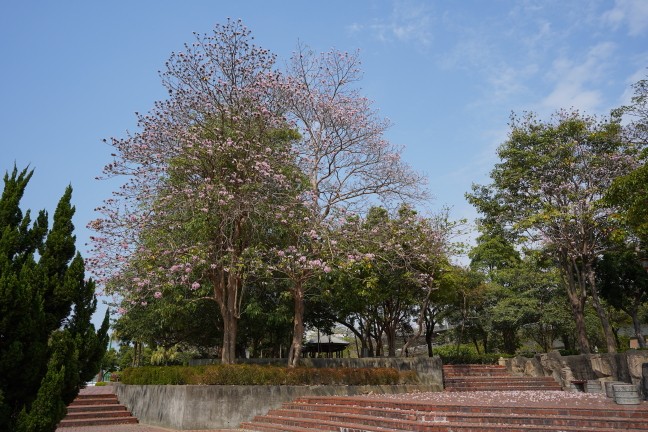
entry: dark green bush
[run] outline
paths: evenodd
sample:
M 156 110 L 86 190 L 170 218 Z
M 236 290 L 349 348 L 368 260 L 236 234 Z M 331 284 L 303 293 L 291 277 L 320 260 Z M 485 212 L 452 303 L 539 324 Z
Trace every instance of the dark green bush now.
M 184 384 L 205 385 L 381 385 L 410 384 L 418 382 L 416 374 L 412 371 L 402 372 L 392 368 L 309 368 L 305 367 L 291 368 L 271 366 L 236 364 L 238 365 L 217 365 L 190 367 L 186 366 L 149 366 L 134 368 L 128 368 L 121 374 L 121 382 L 125 384 L 144 385 L 180 385 Z
M 436 348 L 434 354 L 440 356 L 443 364 L 497 364 L 500 357 L 508 358 L 513 356 L 499 353 L 477 353 L 473 346 L 465 345 L 461 345 L 457 346 L 451 345 L 447 345 Z

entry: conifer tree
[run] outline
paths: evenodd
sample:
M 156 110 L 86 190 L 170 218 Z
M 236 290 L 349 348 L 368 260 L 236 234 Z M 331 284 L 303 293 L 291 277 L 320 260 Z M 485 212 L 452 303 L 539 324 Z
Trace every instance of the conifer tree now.
M 65 408 L 77 395 L 81 385 L 98 371 L 100 360 L 106 348 L 108 324 L 107 315 L 101 328 L 97 332 L 89 320 L 96 309 L 95 286 L 93 280 L 85 280 L 84 259 L 76 252 L 73 219 L 75 209 L 71 204 L 72 188 L 68 187 L 60 200 L 54 215 L 52 228 L 48 230 L 48 214 L 42 209 L 32 224 L 31 211 L 21 212 L 20 203 L 33 172 L 26 169 L 19 171 L 15 166 L 12 172 L 4 175 L 4 187 L 0 202 L 0 430 L 34 431 L 53 431 L 65 412 Z

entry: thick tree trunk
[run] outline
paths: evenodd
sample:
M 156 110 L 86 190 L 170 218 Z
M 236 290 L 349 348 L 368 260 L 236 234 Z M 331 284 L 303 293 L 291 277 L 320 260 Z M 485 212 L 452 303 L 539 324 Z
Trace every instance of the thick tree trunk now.
M 302 342 L 304 331 L 304 325 L 303 321 L 304 311 L 304 291 L 302 281 L 297 281 L 293 287 L 294 307 L 293 330 L 293 336 L 288 358 L 288 367 L 292 368 L 296 367 L 301 354 L 302 346 Z
M 584 316 L 585 299 L 568 290 L 568 295 L 576 328 L 576 342 L 578 346 L 578 350 L 580 354 L 589 354 L 591 351 L 589 341 L 587 335 Z
M 592 303 L 600 319 L 606 342 L 608 353 L 617 353 L 617 342 L 606 312 L 602 306 L 598 294 L 596 284 L 594 271 L 591 267 L 591 265 L 587 265 L 585 269 L 587 273 L 587 277 L 589 284 L 590 292 L 592 299 Z
M 632 318 L 635 336 L 637 337 L 638 344 L 641 349 L 646 349 L 646 344 L 645 339 L 642 333 L 641 327 L 641 323 L 638 316 L 638 311 L 636 308 L 631 310 L 629 314 Z
M 585 304 L 587 295 L 582 278 L 578 267 L 569 257 L 567 253 L 563 251 L 561 259 L 561 265 L 567 293 L 576 327 L 576 342 L 580 354 L 589 354 L 591 351 L 586 329 L 584 316 Z
M 223 364 L 233 364 L 236 358 L 236 341 L 238 326 L 238 318 L 239 292 L 242 282 L 238 276 L 232 272 L 226 273 L 222 267 L 215 270 L 211 275 L 214 292 L 214 298 L 218 305 L 223 322 L 223 334 L 221 354 L 221 360 Z
M 389 323 L 391 324 L 386 328 L 385 334 L 386 333 L 388 348 L 388 357 L 396 357 L 396 330 L 397 326 L 393 323 Z
M 423 327 L 425 320 L 425 314 L 428 309 L 430 301 L 431 294 L 433 290 L 432 287 L 428 286 L 428 291 L 425 298 L 420 310 L 417 322 L 418 329 L 416 333 L 410 338 L 405 343 L 402 350 L 402 355 L 407 355 L 407 351 L 412 344 L 419 338 L 422 333 Z M 431 348 L 432 347 L 428 346 L 428 353 L 431 353 Z
M 515 354 L 517 347 L 517 329 L 513 328 L 508 328 L 503 331 L 503 348 L 505 353 L 510 354 Z

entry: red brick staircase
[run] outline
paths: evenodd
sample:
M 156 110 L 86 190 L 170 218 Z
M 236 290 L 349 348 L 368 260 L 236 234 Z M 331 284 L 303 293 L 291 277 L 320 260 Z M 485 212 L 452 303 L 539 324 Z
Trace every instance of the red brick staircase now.
M 80 393 L 77 397 L 68 407 L 68 411 L 67 415 L 59 424 L 57 430 L 63 428 L 85 426 L 106 426 L 124 424 L 131 424 L 138 423 L 137 419 L 131 415 L 127 408 L 119 403 L 116 394 L 104 392 L 102 393 L 92 393 L 86 394 Z
M 286 431 L 295 432 L 318 431 L 361 432 L 386 431 L 477 432 L 561 431 L 566 432 L 607 432 L 622 430 L 629 432 L 648 431 L 648 403 L 622 407 L 601 395 L 561 392 L 560 385 L 550 377 L 536 378 L 511 376 L 502 366 L 464 365 L 443 366 L 445 392 L 398 395 L 382 395 L 346 397 L 303 397 L 239 425 L 242 430 L 263 432 Z
M 562 390 L 561 385 L 551 377 L 536 377 L 514 376 L 510 374 L 504 366 L 494 365 L 443 365 L 444 387 L 446 391 L 513 391 L 536 390 Z
M 554 431 L 573 432 L 609 432 L 617 430 L 624 430 L 629 432 L 648 431 L 648 410 L 645 406 L 641 408 L 615 407 L 613 403 L 595 408 L 572 408 L 568 406 L 501 406 L 473 404 L 464 400 L 440 404 L 424 402 L 353 397 L 303 397 L 292 403 L 285 403 L 281 409 L 271 410 L 266 416 L 258 416 L 251 422 L 241 424 L 240 428 L 247 431 L 273 432 L 278 431 L 304 432 L 309 431 L 337 431 L 346 432 L 375 431 L 486 432 Z

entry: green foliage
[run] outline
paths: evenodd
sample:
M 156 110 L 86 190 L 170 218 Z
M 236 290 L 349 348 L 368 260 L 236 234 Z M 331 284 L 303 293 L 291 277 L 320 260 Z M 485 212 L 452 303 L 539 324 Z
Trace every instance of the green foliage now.
M 48 214 L 41 210 L 33 224 L 29 210 L 23 215 L 19 205 L 32 173 L 25 170 L 20 172 L 15 168 L 4 176 L 4 187 L 0 201 L 0 393 L 4 397 L 0 404 L 0 430 L 53 431 L 65 412 L 65 406 L 77 396 L 80 385 L 96 373 L 107 342 L 108 320 L 97 333 L 90 319 L 96 307 L 94 282 L 85 279 L 84 262 L 75 250 L 72 219 L 75 210 L 71 203 L 72 188 L 68 187 L 59 202 L 53 217 L 52 229 L 48 229 Z
M 418 382 L 414 372 L 400 372 L 392 368 L 307 368 L 303 367 L 291 368 L 270 366 L 235 364 L 237 365 L 218 365 L 193 367 L 181 366 L 128 368 L 122 373 L 121 382 L 125 384 L 140 385 L 184 385 L 188 384 L 213 385 L 392 385 Z
M 443 364 L 497 364 L 500 357 L 513 357 L 507 354 L 493 353 L 483 354 L 485 353 L 478 353 L 474 347 L 469 345 L 447 345 L 435 348 L 434 354 L 440 356 Z

